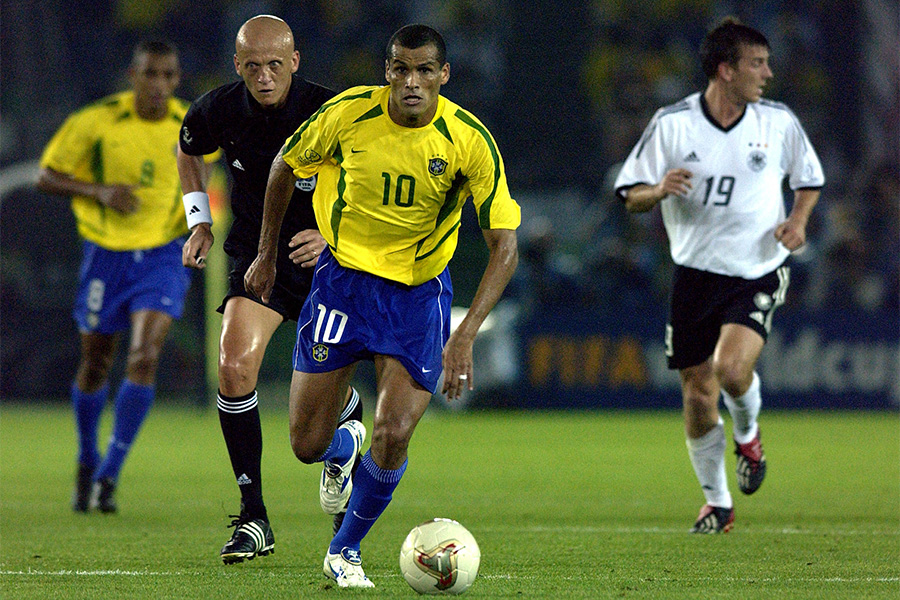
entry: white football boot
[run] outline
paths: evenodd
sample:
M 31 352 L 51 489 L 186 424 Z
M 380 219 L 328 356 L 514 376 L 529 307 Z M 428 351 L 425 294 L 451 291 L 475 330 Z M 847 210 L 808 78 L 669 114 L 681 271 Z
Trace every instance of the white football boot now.
M 352 490 L 351 471 L 357 456 L 361 449 L 366 436 L 366 429 L 360 421 L 352 420 L 342 424 L 339 429 L 346 429 L 351 433 L 354 443 L 354 449 L 349 459 L 343 464 L 325 460 L 320 485 L 320 504 L 323 511 L 327 514 L 335 515 L 341 512 L 345 507 Z
M 340 588 L 374 588 L 375 586 L 366 576 L 361 566 L 361 557 L 359 551 L 344 547 L 338 554 L 326 553 L 323 568 L 325 576 L 335 581 Z

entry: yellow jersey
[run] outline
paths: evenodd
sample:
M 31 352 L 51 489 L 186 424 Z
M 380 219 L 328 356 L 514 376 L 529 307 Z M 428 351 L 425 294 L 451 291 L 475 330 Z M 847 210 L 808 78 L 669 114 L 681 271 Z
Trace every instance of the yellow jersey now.
M 340 265 L 409 285 L 418 285 L 442 273 L 456 250 L 462 207 L 472 197 L 481 229 L 517 229 L 521 220 L 520 207 L 510 196 L 503 161 L 491 134 L 472 114 L 440 95 L 433 122 L 417 129 L 396 125 L 388 115 L 389 86 L 361 86 L 347 90 L 328 102 L 297 129 L 282 151 L 282 157 L 299 179 L 319 174 L 313 202 L 319 229 Z
M 161 246 L 188 232 L 176 163 L 176 149 L 182 121 L 188 107 L 188 103 L 176 98 L 169 99 L 168 115 L 157 121 L 144 120 L 136 114 L 134 92 L 128 91 L 107 97 L 72 114 L 47 144 L 39 165 L 71 176 L 78 180 L 93 183 L 133 185 L 140 205 L 133 214 L 124 215 L 89 197 L 77 196 L 72 197 L 72 207 L 80 236 L 104 248 L 115 251 L 145 249 Z

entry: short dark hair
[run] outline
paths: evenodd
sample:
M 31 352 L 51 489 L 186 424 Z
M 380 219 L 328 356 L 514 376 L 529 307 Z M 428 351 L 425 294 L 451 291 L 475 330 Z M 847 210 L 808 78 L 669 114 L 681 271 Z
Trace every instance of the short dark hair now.
M 393 46 L 396 45 L 406 48 L 415 49 L 430 44 L 434 45 L 436 49 L 438 62 L 442 65 L 446 62 L 446 47 L 442 37 L 435 29 L 423 24 L 412 24 L 402 27 L 393 34 L 388 43 L 386 49 L 386 56 L 389 61 L 393 55 Z
M 132 57 L 132 62 L 136 61 L 139 56 L 146 54 L 156 56 L 161 56 L 178 55 L 177 47 L 172 43 L 168 41 L 160 39 L 143 39 L 137 43 L 134 49 Z
M 766 37 L 759 31 L 749 26 L 742 24 L 737 18 L 730 16 L 724 19 L 713 29 L 707 34 L 700 47 L 700 57 L 703 70 L 708 79 L 714 79 L 719 65 L 723 62 L 733 65 L 737 64 L 740 57 L 740 46 L 745 45 L 770 47 Z

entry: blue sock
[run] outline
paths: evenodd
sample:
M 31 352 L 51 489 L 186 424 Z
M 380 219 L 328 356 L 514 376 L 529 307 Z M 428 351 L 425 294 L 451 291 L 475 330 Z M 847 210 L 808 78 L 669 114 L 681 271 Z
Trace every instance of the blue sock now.
M 354 441 L 351 432 L 346 429 L 337 428 L 330 445 L 323 454 L 316 462 L 330 461 L 334 463 L 344 464 L 353 457 Z
M 117 395 L 115 403 L 115 418 L 112 433 L 105 458 L 94 475 L 94 479 L 109 478 L 117 480 L 123 463 L 149 411 L 154 399 L 155 391 L 152 386 L 145 386 L 136 384 L 126 379 L 122 384 Z
M 78 463 L 94 469 L 101 460 L 97 449 L 97 436 L 99 421 L 107 400 L 109 386 L 105 384 L 95 392 L 87 393 L 80 390 L 73 381 L 71 388 L 71 400 L 76 423 L 79 448 Z
M 359 551 L 362 540 L 391 501 L 392 495 L 408 465 L 408 460 L 397 470 L 386 470 L 375 465 L 369 450 L 363 457 L 359 467 L 353 477 L 353 487 L 346 515 L 340 528 L 330 544 L 329 553 L 336 554 L 346 547 Z

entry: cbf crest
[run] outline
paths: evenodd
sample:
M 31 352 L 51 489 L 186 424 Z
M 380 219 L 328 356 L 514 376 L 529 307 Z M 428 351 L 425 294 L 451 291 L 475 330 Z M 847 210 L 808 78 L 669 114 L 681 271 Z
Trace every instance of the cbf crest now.
M 312 347 L 312 356 L 315 361 L 319 362 L 323 362 L 328 359 L 329 350 L 327 346 L 323 344 L 317 344 Z
M 429 160 L 428 165 L 428 169 L 429 173 L 433 176 L 440 176 L 444 174 L 448 165 L 448 161 L 441 157 L 434 157 Z

